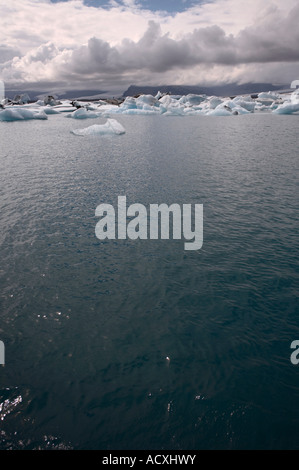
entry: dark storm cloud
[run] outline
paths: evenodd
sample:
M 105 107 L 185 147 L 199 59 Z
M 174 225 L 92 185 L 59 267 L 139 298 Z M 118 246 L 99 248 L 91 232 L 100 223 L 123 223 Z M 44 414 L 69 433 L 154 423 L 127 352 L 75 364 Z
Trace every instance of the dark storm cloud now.
M 218 26 L 213 26 L 197 29 L 178 40 L 173 39 L 167 35 L 162 35 L 160 25 L 151 21 L 143 37 L 137 43 L 130 40 L 124 40 L 120 45 L 112 47 L 109 43 L 97 38 L 91 38 L 86 46 L 82 46 L 73 51 L 69 66 L 72 73 L 87 75 L 119 73 L 123 74 L 131 71 L 146 70 L 150 72 L 161 73 L 176 68 L 187 68 L 202 64 L 210 64 L 234 66 L 241 64 L 277 62 L 294 62 L 299 60 L 299 4 L 287 17 L 275 22 L 266 20 L 263 25 L 246 28 L 237 35 L 228 35 Z
M 0 71 L 1 79 L 12 84 L 21 84 L 49 82 L 60 83 L 64 86 L 85 86 L 104 89 L 109 85 L 117 87 L 136 82 L 157 83 L 173 81 L 177 83 L 182 82 L 218 81 L 246 79 L 255 80 L 285 81 L 286 76 L 290 81 L 296 77 L 299 63 L 299 4 L 292 9 L 283 10 L 277 6 L 273 0 L 267 9 L 260 11 L 264 0 L 256 1 L 258 12 L 254 21 L 251 17 L 249 27 L 227 29 L 234 32 L 228 33 L 221 18 L 226 16 L 232 23 L 236 22 L 239 14 L 235 7 L 239 0 L 223 0 L 228 10 L 210 14 L 207 7 L 202 9 L 207 16 L 205 24 L 210 26 L 199 26 L 199 17 L 191 23 L 198 26 L 192 30 L 183 26 L 191 24 L 190 19 L 195 18 L 193 10 L 189 12 L 182 25 L 182 30 L 177 18 L 173 19 L 173 25 L 166 16 L 149 21 L 148 26 L 142 37 L 140 36 L 142 29 L 131 36 L 139 39 L 124 39 L 117 42 L 118 38 L 131 37 L 130 33 L 121 29 L 125 18 L 134 30 L 134 21 L 142 18 L 133 12 L 111 9 L 111 16 L 106 16 L 105 24 L 95 22 L 89 32 L 88 25 L 96 12 L 88 8 L 79 11 L 87 16 L 78 30 L 76 23 L 69 22 L 67 31 L 70 35 L 65 38 L 60 29 L 64 22 L 64 15 L 57 17 L 53 37 L 44 36 L 44 31 L 49 28 L 47 15 L 45 25 L 38 30 L 40 41 L 36 40 L 37 29 L 27 31 L 27 38 L 29 42 L 22 52 L 23 57 L 15 50 L 21 42 L 15 41 L 15 33 L 19 34 L 19 28 L 13 28 L 10 35 L 14 39 L 11 43 L 11 47 L 4 46 L 8 41 L 4 38 L 0 47 Z M 108 41 L 105 31 L 120 28 L 119 35 L 114 33 Z M 170 33 L 165 33 L 168 24 Z M 174 37 L 174 29 L 179 36 Z M 131 4 L 134 0 L 125 0 Z

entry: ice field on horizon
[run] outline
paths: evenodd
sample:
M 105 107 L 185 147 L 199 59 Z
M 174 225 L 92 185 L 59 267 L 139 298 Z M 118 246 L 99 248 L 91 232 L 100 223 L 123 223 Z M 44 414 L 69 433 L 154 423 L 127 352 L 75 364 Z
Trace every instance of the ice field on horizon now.
M 119 115 L 152 115 L 175 116 L 233 116 L 257 113 L 290 114 L 299 113 L 299 89 L 287 93 L 263 92 L 253 96 L 249 95 L 237 96 L 233 98 L 190 94 L 182 96 L 175 96 L 159 93 L 155 96 L 149 95 L 141 95 L 137 97 L 127 97 L 122 101 L 116 104 L 110 104 L 108 99 L 89 102 L 65 100 L 49 102 L 46 98 L 33 103 L 25 103 L 11 104 L 7 99 L 2 101 L 0 111 L 0 121 L 19 121 L 35 119 L 47 120 L 49 115 L 62 114 L 67 118 L 81 120 L 103 118 Z M 86 132 L 80 135 L 92 133 L 111 133 L 111 126 L 106 123 L 106 127 Z

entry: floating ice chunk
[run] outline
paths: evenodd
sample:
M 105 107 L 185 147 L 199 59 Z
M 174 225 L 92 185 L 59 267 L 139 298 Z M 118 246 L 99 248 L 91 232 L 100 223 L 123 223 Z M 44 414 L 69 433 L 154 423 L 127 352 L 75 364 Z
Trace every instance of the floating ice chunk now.
M 276 109 L 277 109 L 280 104 L 277 102 L 273 102 L 269 109 L 272 111 Z
M 79 119 L 98 118 L 98 114 L 94 112 L 86 110 L 85 108 L 80 108 L 78 109 L 72 113 L 65 116 L 66 117 L 68 118 Z
M 124 128 L 119 122 L 114 119 L 108 119 L 106 123 L 101 125 L 93 125 L 83 129 L 79 129 L 73 130 L 70 132 L 72 133 L 79 136 L 94 135 L 120 135 L 125 133 L 125 129 Z
M 13 98 L 13 102 L 18 104 L 22 104 L 29 103 L 30 99 L 29 95 L 26 93 L 18 95 L 17 95 Z
M 280 95 L 276 93 L 272 92 L 268 91 L 270 92 L 262 92 L 258 94 L 258 99 L 264 100 L 262 99 L 268 100 L 270 100 L 269 99 L 274 101 L 280 98 Z
M 43 106 L 44 108 L 45 105 L 44 100 L 39 100 L 35 102 L 35 105 L 39 106 Z
M 34 110 L 22 108 L 15 109 L 11 108 L 13 109 L 4 109 L 2 112 L 0 109 L 0 121 L 10 121 L 8 122 L 23 120 L 39 119 L 46 120 L 48 119 L 47 115 L 45 114 L 43 110 Z
M 55 106 L 61 104 L 61 102 L 54 97 L 55 96 L 49 95 L 44 97 L 44 105 L 48 105 Z
M 255 108 L 256 104 L 256 102 L 250 97 L 237 97 L 232 100 L 233 104 L 234 103 L 238 106 L 239 106 L 250 112 L 253 112 Z
M 295 90 L 290 96 L 290 100 L 293 102 L 299 102 L 299 89 Z
M 188 95 L 183 96 L 179 99 L 179 103 L 181 104 L 185 104 L 187 106 L 195 106 L 200 104 L 204 101 L 206 100 L 207 96 L 205 95 L 188 94 Z
M 272 111 L 272 104 L 273 106 L 274 101 L 271 105 L 271 106 L 265 105 L 260 103 L 256 103 L 255 112 L 268 112 L 268 113 Z
M 21 114 L 23 115 L 24 119 L 32 119 L 47 120 L 48 118 L 46 114 L 43 110 L 34 110 L 32 111 L 28 109 L 28 110 L 23 109 L 22 111 L 21 109 Z M 32 116 L 29 115 L 32 114 Z
M 85 107 L 86 110 L 91 111 L 95 111 L 95 113 L 98 109 L 97 106 L 94 106 L 90 104 L 87 104 Z
M 159 106 L 160 104 L 158 100 L 158 99 L 151 95 L 140 95 L 136 100 L 136 104 L 137 108 L 144 108 L 144 106 L 151 106 L 149 107 Z
M 210 109 L 214 109 L 222 103 L 224 101 L 221 98 L 212 96 L 213 97 L 210 97 L 208 101 L 209 103 Z
M 2 111 L 0 109 L 0 121 L 13 121 L 24 120 L 24 117 L 16 110 L 10 109 L 6 109 Z
M 174 98 L 169 95 L 165 95 L 159 100 L 160 104 L 164 104 L 162 105 L 166 107 L 172 106 L 179 107 L 181 106 L 180 101 Z
M 146 108 L 147 107 L 140 109 L 130 109 L 122 111 L 122 114 L 131 115 L 154 115 L 159 113 L 159 109 L 158 111 L 153 108 L 150 107 Z
M 296 91 L 286 97 L 285 101 L 281 104 L 275 109 L 274 108 L 273 113 L 278 114 L 292 114 L 298 112 L 299 112 L 299 95 L 297 91 L 296 89 Z
M 274 108 L 273 113 L 278 114 L 292 114 L 298 112 L 299 112 L 299 101 L 297 102 L 298 103 L 289 101 L 290 102 L 286 102 L 281 105 L 279 105 L 275 110 Z
M 211 116 L 231 116 L 232 114 L 232 110 L 227 109 L 223 107 L 217 107 L 216 109 L 208 111 L 206 115 Z
M 225 107 L 224 108 L 232 111 L 232 114 L 248 114 L 250 111 L 244 107 L 242 107 L 246 105 L 242 101 L 234 100 L 228 100 L 224 102 L 217 108 Z M 244 104 L 243 105 L 243 106 L 240 105 Z
M 58 111 L 49 105 L 48 105 L 44 107 L 43 108 L 43 112 L 47 115 L 60 114 L 59 111 Z
M 269 107 L 272 106 L 273 102 L 275 102 L 274 100 L 270 99 L 262 98 L 258 98 L 256 101 L 257 104 L 263 106 Z
M 250 111 L 239 105 L 236 105 L 232 110 L 232 114 L 237 115 L 242 115 L 249 114 L 250 112 Z
M 174 107 L 169 107 L 167 110 L 163 112 L 163 116 L 182 116 L 186 114 L 185 112 L 185 108 L 183 107 L 176 107 L 172 106 Z
M 133 97 L 126 97 L 125 101 L 122 103 L 121 108 L 124 109 L 136 109 L 137 107 L 136 103 L 136 99 Z
M 63 104 L 61 105 L 53 106 L 53 109 L 55 109 L 60 113 L 68 112 L 69 113 L 73 112 L 77 110 L 77 108 L 68 104 Z

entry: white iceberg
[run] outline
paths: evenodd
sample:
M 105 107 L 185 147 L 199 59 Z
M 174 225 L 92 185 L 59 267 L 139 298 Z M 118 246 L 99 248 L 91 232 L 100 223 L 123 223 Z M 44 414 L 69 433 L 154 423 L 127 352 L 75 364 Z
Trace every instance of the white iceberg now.
M 199 105 L 207 99 L 207 96 L 205 95 L 188 94 L 183 96 L 178 100 L 180 104 L 183 104 L 187 106 L 195 106 Z
M 68 118 L 79 119 L 98 118 L 99 116 L 98 114 L 92 111 L 87 110 L 84 108 L 80 108 L 70 114 L 66 114 L 68 115 L 64 116 Z
M 218 97 L 213 96 L 211 97 L 210 97 L 208 101 L 209 101 L 209 103 L 210 109 L 214 109 L 221 104 L 223 100 L 222 99 Z
M 12 103 L 21 104 L 21 105 L 24 104 L 29 103 L 30 99 L 29 95 L 26 93 L 22 94 L 15 95 L 15 96 L 12 101 L 14 102 Z
M 56 106 L 57 105 L 61 104 L 61 102 L 54 97 L 55 96 L 49 95 L 44 97 L 44 105 Z
M 278 114 L 292 114 L 298 112 L 299 112 L 299 95 L 297 90 L 290 95 L 288 97 L 284 102 L 275 109 L 274 108 L 273 113 Z
M 106 124 L 73 131 L 77 135 L 98 135 L 124 133 L 124 128 L 111 117 L 119 115 L 146 115 L 181 116 L 230 116 L 257 113 L 293 114 L 299 112 L 299 91 L 295 89 L 293 93 L 260 93 L 256 95 L 241 95 L 233 98 L 190 94 L 183 96 L 177 96 L 166 94 L 160 92 L 155 96 L 148 94 L 116 100 L 102 100 L 90 102 L 63 100 L 59 102 L 49 99 L 46 106 L 45 100 L 39 100 L 35 103 L 21 104 L 15 104 L 3 103 L 4 109 L 0 108 L 0 121 L 13 121 L 29 119 L 47 119 L 48 114 L 65 114 L 67 118 L 78 119 L 94 119 L 100 117 L 109 119 Z
M 208 114 L 205 115 L 212 116 L 230 116 L 232 115 L 232 111 L 226 108 L 218 106 L 219 107 L 215 107 L 217 108 L 213 110 L 213 109 L 206 113 Z
M 137 98 L 136 99 L 136 104 L 137 108 L 143 108 L 147 106 L 153 107 L 155 106 L 159 106 L 160 105 L 159 100 L 151 95 L 142 95 Z
M 268 92 L 262 92 L 258 94 L 258 99 L 264 100 L 271 100 L 275 101 L 275 100 L 279 99 L 280 96 L 276 93 L 274 92 L 270 92 L 270 91 Z
M 256 104 L 256 102 L 250 97 L 252 96 L 237 96 L 239 97 L 235 97 L 232 101 L 234 104 L 250 112 L 253 112 L 255 108 Z
M 239 115 L 248 114 L 251 112 L 246 109 L 238 104 L 239 103 L 232 100 L 227 100 L 218 105 L 215 109 L 209 110 L 206 114 L 209 116 L 224 116 Z
M 14 121 L 27 120 L 36 119 L 47 120 L 48 118 L 46 114 L 45 114 L 43 110 L 27 109 L 19 107 L 17 109 L 9 108 L 3 109 L 5 110 L 0 110 L 0 121 L 5 121 L 10 122 Z
M 106 123 L 101 125 L 93 125 L 83 129 L 70 130 L 75 135 L 81 136 L 94 135 L 120 135 L 125 133 L 125 129 L 124 128 L 117 120 L 113 119 L 108 119 Z
M 24 120 L 24 118 L 17 110 L 9 109 L 3 109 L 5 110 L 0 110 L 0 121 L 8 121 L 6 122 L 13 121 Z
M 298 112 L 299 112 L 299 103 L 286 102 L 281 105 L 280 105 L 275 109 L 273 111 L 274 114 L 292 114 Z
M 43 112 L 48 115 L 59 114 L 60 114 L 59 111 L 58 111 L 49 105 L 48 105 L 44 107 L 43 108 Z

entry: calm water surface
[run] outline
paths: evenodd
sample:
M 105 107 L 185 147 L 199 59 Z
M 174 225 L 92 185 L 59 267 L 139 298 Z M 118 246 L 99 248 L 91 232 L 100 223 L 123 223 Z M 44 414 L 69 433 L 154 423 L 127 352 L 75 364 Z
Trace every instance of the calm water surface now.
M 95 124 L 95 120 L 77 121 L 54 115 L 47 121 L 0 123 L 1 159 L 0 186 L 1 207 L 0 258 L 0 338 L 6 346 L 6 364 L 0 370 L 0 449 L 184 449 L 299 449 L 299 368 L 290 363 L 290 343 L 299 337 L 298 302 L 298 116 L 250 115 L 227 118 L 142 116 L 117 116 L 127 131 L 125 135 L 110 137 L 75 137 L 69 130 Z M 101 203 L 117 204 L 118 195 L 126 195 L 129 203 L 204 204 L 204 244 L 200 251 L 184 251 L 183 240 L 99 241 L 95 236 L 95 209 Z

